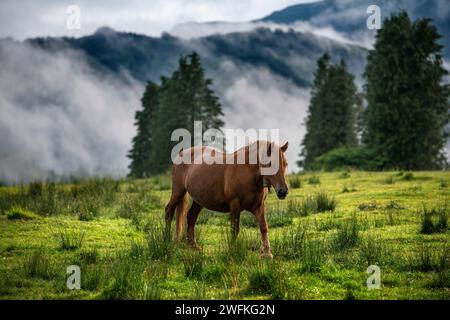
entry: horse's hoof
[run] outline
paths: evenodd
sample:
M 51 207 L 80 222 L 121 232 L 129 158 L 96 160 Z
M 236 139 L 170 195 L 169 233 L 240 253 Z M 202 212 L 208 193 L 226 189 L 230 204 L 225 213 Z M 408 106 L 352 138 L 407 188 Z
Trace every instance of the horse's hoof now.
M 263 251 L 260 253 L 260 257 L 261 259 L 265 259 L 272 260 L 273 259 L 273 255 L 271 251 Z

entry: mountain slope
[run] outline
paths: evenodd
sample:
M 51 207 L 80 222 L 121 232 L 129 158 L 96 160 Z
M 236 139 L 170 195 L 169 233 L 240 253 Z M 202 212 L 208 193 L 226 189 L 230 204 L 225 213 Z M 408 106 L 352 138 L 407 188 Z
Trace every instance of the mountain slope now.
M 413 19 L 424 18 L 430 18 L 443 36 L 442 44 L 448 44 L 444 50 L 446 58 L 450 60 L 450 49 L 448 45 L 450 42 L 450 3 L 446 0 L 336 0 L 325 0 L 313 3 L 293 5 L 261 19 L 260 21 L 284 24 L 292 24 L 300 21 L 307 22 L 316 27 L 330 27 L 337 31 L 344 33 L 350 38 L 356 39 L 363 34 L 369 34 L 373 36 L 375 32 L 369 31 L 366 27 L 366 21 L 368 16 L 367 9 L 369 5 L 378 5 L 381 10 L 381 14 L 382 20 L 392 14 L 401 10 L 406 10 Z
M 259 28 L 252 31 L 211 36 L 184 40 L 165 34 L 160 38 L 156 38 L 137 34 L 117 32 L 108 28 L 102 28 L 92 35 L 80 38 L 41 38 L 27 40 L 30 44 L 51 52 L 56 52 L 63 49 L 72 49 L 84 53 L 96 68 L 117 73 L 126 72 L 136 79 L 142 82 L 149 80 L 157 81 L 161 76 L 170 74 L 174 70 L 180 55 L 189 53 L 194 50 L 200 53 L 204 61 L 208 73 L 215 78 L 221 78 L 220 66 L 225 61 L 231 61 L 240 67 L 257 68 L 266 68 L 272 73 L 291 81 L 302 87 L 309 87 L 312 75 L 315 60 L 325 52 L 333 52 L 333 56 L 337 59 L 342 58 L 347 60 L 352 71 L 360 75 L 365 59 L 366 49 L 341 43 L 309 34 L 291 31 L 285 32 L 278 30 L 273 31 L 263 28 Z

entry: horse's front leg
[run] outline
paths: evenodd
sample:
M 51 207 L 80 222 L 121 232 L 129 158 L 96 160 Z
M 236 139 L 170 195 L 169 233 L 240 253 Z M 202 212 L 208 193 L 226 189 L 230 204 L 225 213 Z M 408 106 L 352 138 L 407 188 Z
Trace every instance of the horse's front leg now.
M 254 214 L 259 224 L 260 228 L 262 244 L 261 251 L 261 258 L 267 258 L 272 259 L 273 257 L 270 246 L 270 244 L 268 236 L 268 227 L 267 222 L 265 216 L 265 207 L 264 203 L 256 210 L 255 210 Z
M 232 240 L 235 241 L 239 233 L 240 227 L 240 211 L 233 211 L 235 212 L 231 212 L 231 218 L 230 216 L 231 224 L 231 230 Z

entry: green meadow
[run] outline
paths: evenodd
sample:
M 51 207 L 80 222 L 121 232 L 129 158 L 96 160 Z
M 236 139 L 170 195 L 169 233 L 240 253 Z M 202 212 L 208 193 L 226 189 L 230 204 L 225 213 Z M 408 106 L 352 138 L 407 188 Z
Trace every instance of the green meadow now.
M 448 222 L 450 203 L 450 172 L 372 172 L 347 171 L 330 173 L 309 173 L 288 176 L 291 191 L 285 201 L 278 200 L 273 191 L 269 194 L 266 214 L 274 260 L 260 260 L 260 234 L 254 218 L 250 213 L 241 213 L 241 232 L 236 241 L 231 241 L 228 215 L 202 210 L 195 230 L 201 250 L 190 249 L 184 242 L 177 243 L 164 237 L 164 207 L 170 195 L 170 177 L 165 175 L 143 180 L 78 180 L 63 184 L 33 183 L 29 185 L 0 187 L 0 299 L 450 299 L 450 233 Z M 68 290 L 66 268 L 75 264 L 81 269 L 81 290 Z M 380 288 L 368 290 L 366 269 L 371 265 L 380 267 Z

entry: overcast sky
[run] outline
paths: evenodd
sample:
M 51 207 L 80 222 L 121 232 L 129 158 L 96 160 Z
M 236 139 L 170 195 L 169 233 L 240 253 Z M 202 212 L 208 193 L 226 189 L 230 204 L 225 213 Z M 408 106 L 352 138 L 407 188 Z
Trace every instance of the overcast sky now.
M 81 0 L 0 0 L 0 38 L 11 37 L 21 40 L 25 38 L 40 36 L 78 36 L 90 34 L 102 26 L 108 26 L 121 31 L 130 31 L 154 36 L 158 36 L 164 31 L 168 31 L 177 24 L 190 21 L 204 22 L 209 21 L 245 21 L 257 19 L 293 4 L 308 2 L 314 2 L 314 0 L 125 0 L 99 0 L 93 1 Z M 81 30 L 70 30 L 65 26 L 68 17 L 67 10 L 68 5 L 78 5 L 81 10 Z

